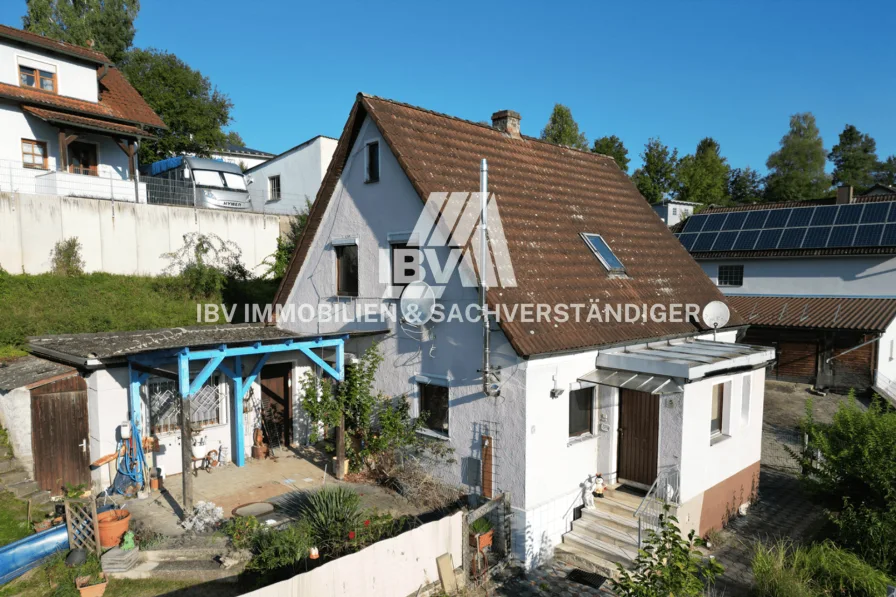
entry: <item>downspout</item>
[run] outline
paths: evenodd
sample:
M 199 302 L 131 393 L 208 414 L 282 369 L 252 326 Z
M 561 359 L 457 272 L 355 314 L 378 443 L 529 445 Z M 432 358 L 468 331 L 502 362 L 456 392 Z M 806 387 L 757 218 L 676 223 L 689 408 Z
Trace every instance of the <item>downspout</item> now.
M 488 170 L 487 161 L 484 157 L 481 161 L 480 174 L 480 205 L 481 211 L 480 220 L 480 241 L 479 262 L 480 284 L 480 314 L 483 324 L 482 388 L 486 396 L 491 396 L 490 383 L 490 342 L 489 322 L 487 312 L 487 301 L 486 297 L 488 288 L 487 273 L 487 264 L 489 258 L 487 240 L 487 216 Z

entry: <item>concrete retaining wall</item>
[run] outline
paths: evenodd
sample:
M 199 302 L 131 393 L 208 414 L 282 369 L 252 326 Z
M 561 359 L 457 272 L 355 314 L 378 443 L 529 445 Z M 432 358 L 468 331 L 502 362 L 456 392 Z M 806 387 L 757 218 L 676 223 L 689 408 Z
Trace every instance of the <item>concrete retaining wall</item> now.
M 462 513 L 458 512 L 451 516 L 429 523 L 390 539 L 378 542 L 356 553 L 337 559 L 309 572 L 246 594 L 246 597 L 312 596 L 317 597 L 352 597 L 360 595 L 367 597 L 389 597 L 414 595 L 421 586 L 439 581 L 436 558 L 445 553 L 451 553 L 455 567 L 461 567 L 462 547 Z
M 182 248 L 184 234 L 195 232 L 216 235 L 240 246 L 243 264 L 258 273 L 262 271 L 261 262 L 276 250 L 276 241 L 280 233 L 280 216 L 182 207 L 140 204 L 48 195 L 26 195 L 0 193 L 0 267 L 11 273 L 39 274 L 50 270 L 50 252 L 61 239 L 76 237 L 81 241 L 85 271 L 130 275 L 160 275 L 169 263 L 162 254 Z

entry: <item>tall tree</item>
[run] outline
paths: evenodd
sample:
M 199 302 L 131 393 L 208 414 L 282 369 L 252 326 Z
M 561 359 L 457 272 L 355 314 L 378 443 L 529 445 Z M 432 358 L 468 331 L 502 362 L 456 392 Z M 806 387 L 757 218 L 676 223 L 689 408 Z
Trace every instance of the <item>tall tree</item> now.
M 763 182 L 761 175 L 755 170 L 748 166 L 742 169 L 738 168 L 731 170 L 728 179 L 728 193 L 731 201 L 740 203 L 750 201 L 758 201 L 763 195 L 763 190 L 762 186 Z
M 240 134 L 236 131 L 232 130 L 226 133 L 224 141 L 229 144 L 241 147 L 245 147 L 245 143 L 243 139 Z
M 633 173 L 632 178 L 642 195 L 651 203 L 656 203 L 674 192 L 677 186 L 676 174 L 678 165 L 678 154 L 677 149 L 671 150 L 657 138 L 651 138 L 645 146 L 645 150 L 641 155 L 644 165 Z
M 595 153 L 613 157 L 617 164 L 624 172 L 628 172 L 628 165 L 630 161 L 628 157 L 628 151 L 624 146 L 623 142 L 615 135 L 610 136 L 605 136 L 595 140 L 592 147 L 591 151 Z
M 135 49 L 129 53 L 120 67 L 125 76 L 168 126 L 168 130 L 162 132 L 157 140 L 143 143 L 140 149 L 140 161 L 145 164 L 173 155 L 192 154 L 203 156 L 224 144 L 226 136 L 221 128 L 230 123 L 232 104 L 229 98 L 212 85 L 209 79 L 172 54 L 153 49 Z
M 541 139 L 559 145 L 564 145 L 578 149 L 587 150 L 587 140 L 584 133 L 580 132 L 578 125 L 573 118 L 569 108 L 561 104 L 556 104 L 547 124 L 541 133 Z
M 720 144 L 710 137 L 706 137 L 699 142 L 693 155 L 688 155 L 680 160 L 677 174 L 678 182 L 677 199 L 705 203 L 717 203 L 726 200 L 728 195 L 727 185 L 730 168 L 725 157 L 720 156 Z
M 831 186 L 831 180 L 824 170 L 827 156 L 814 116 L 809 112 L 792 115 L 790 119 L 790 130 L 781 138 L 779 150 L 771 154 L 766 163 L 769 172 L 766 182 L 765 196 L 770 200 L 797 200 L 817 198 L 827 195 Z
M 892 155 L 877 164 L 875 171 L 874 178 L 876 183 L 894 187 L 896 187 L 896 155 Z
M 134 22 L 139 12 L 140 6 L 139 0 L 27 0 L 27 11 L 23 19 L 23 26 L 28 31 L 62 41 L 82 46 L 88 46 L 88 42 L 92 40 L 94 49 L 103 53 L 115 63 L 122 61 L 127 52 L 131 48 L 135 34 Z
M 839 136 L 839 143 L 832 148 L 827 158 L 835 165 L 833 173 L 833 185 L 849 185 L 861 190 L 865 190 L 874 184 L 874 175 L 878 162 L 876 151 L 876 142 L 870 135 L 861 133 L 854 125 L 847 125 Z

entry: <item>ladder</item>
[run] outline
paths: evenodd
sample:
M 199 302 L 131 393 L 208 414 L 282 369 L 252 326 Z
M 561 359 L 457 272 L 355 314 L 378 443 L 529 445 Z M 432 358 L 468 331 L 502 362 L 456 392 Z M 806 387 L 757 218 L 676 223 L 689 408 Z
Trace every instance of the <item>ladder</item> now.
M 251 388 L 249 392 L 256 421 L 261 427 L 268 441 L 272 456 L 275 456 L 274 449 L 280 450 L 282 448 L 280 441 L 279 425 L 270 416 L 266 414 L 260 395 L 255 394 L 254 389 Z

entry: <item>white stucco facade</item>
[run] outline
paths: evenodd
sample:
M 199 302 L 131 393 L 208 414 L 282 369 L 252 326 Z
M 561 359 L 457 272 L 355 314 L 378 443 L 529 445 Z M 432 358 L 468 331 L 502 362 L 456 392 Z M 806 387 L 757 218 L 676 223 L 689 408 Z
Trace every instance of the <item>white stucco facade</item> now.
M 304 211 L 307 202 L 314 202 L 324 176 L 329 165 L 338 140 L 329 137 L 317 136 L 259 165 L 250 168 L 247 174 L 253 182 L 250 188 L 253 210 L 292 216 L 297 211 Z M 272 184 L 270 180 L 274 177 L 279 177 L 280 198 L 278 200 L 272 193 Z
M 286 302 L 287 314 L 277 325 L 304 334 L 383 329 L 376 339 L 385 358 L 377 375 L 376 388 L 388 395 L 409 399 L 414 415 L 419 411 L 419 380 L 449 387 L 449 419 L 447 435 L 432 440 L 449 442 L 456 462 L 432 469 L 445 480 L 475 494 L 480 492 L 481 435 L 494 437 L 494 484 L 496 491 L 512 493 L 514 552 L 528 566 L 544 561 L 569 529 L 575 508 L 582 504 L 582 482 L 599 471 L 612 483 L 616 473 L 619 390 L 606 386 L 593 386 L 595 407 L 591 433 L 569 438 L 570 392 L 582 386 L 578 379 L 594 369 L 598 350 L 520 358 L 497 325 L 491 326 L 491 366 L 500 368 L 499 397 L 487 397 L 482 390 L 482 329 L 476 322 L 445 321 L 414 329 L 400 323 L 322 322 L 320 318 L 303 323 L 288 314 L 290 308 L 348 305 L 349 309 L 395 305 L 395 299 L 385 298 L 389 277 L 389 241 L 412 231 L 424 205 L 371 120 L 364 121 L 318 230 Z M 660 463 L 671 458 L 699 458 L 686 473 L 692 497 L 711 487 L 717 475 L 734 475 L 745 460 L 759 461 L 762 384 L 757 380 L 754 400 L 759 406 L 753 425 L 724 440 L 729 446 L 709 445 L 711 415 L 704 399 L 706 383 L 689 385 L 662 419 Z M 358 246 L 358 297 L 337 297 L 335 247 L 347 243 Z M 464 286 L 455 272 L 439 300 L 447 312 L 453 304 L 464 306 L 477 302 L 477 289 Z M 377 183 L 364 182 L 365 145 L 380 140 L 380 177 Z M 346 351 L 360 354 L 372 340 L 348 340 Z M 719 333 L 719 341 L 734 342 L 735 331 Z M 745 373 L 726 377 L 735 386 Z M 565 390 L 558 399 L 550 396 L 553 388 Z M 435 285 L 430 270 L 423 280 Z M 729 457 L 734 450 L 742 450 L 734 460 Z M 701 512 L 693 514 L 698 525 Z
M 56 73 L 57 91 L 59 95 L 94 103 L 98 102 L 97 67 L 95 63 L 29 49 L 4 39 L 0 44 L 0 82 L 19 86 L 19 65 L 37 68 Z

